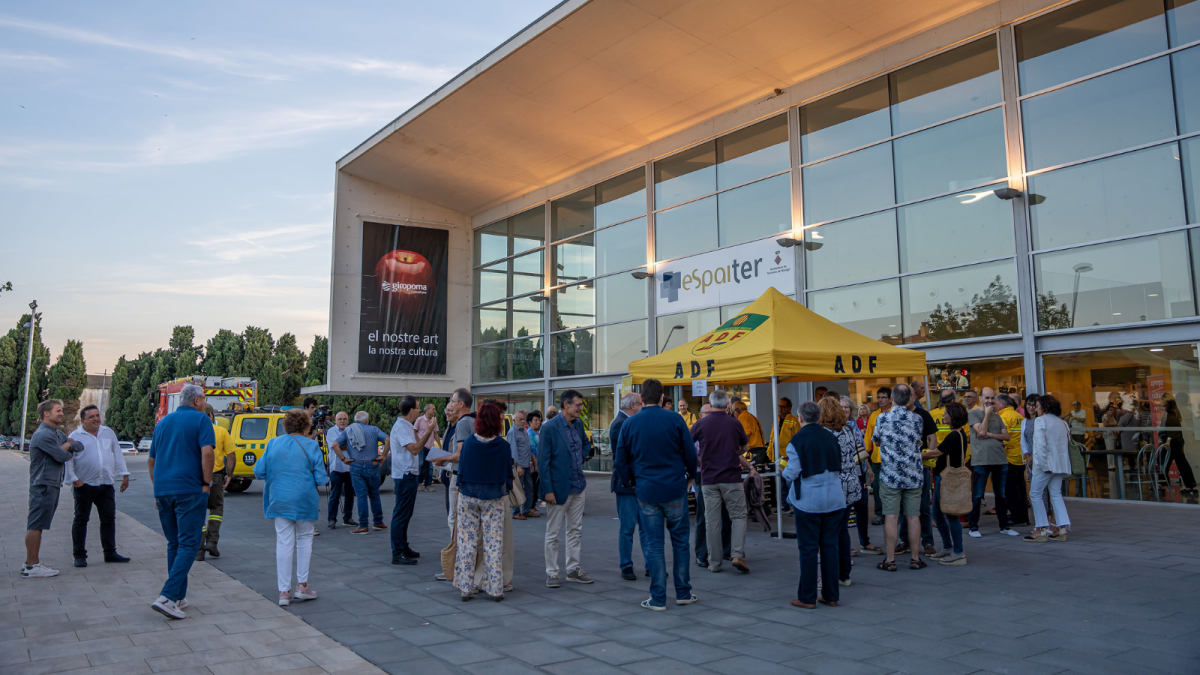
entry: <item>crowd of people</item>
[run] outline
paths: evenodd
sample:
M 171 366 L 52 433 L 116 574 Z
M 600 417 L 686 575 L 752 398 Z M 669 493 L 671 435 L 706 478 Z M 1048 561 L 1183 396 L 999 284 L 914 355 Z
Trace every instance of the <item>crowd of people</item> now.
M 742 400 L 717 388 L 694 415 L 683 399 L 674 408 L 661 382 L 651 379 L 620 398 L 618 413 L 607 432 L 615 463 L 610 481 L 620 523 L 616 545 L 622 579 L 637 580 L 633 556 L 635 531 L 651 586 L 642 608 L 666 610 L 669 578 L 679 606 L 699 601 L 691 585 L 690 560 L 712 573 L 721 573 L 727 560 L 739 574 L 751 573 L 745 546 L 750 517 L 762 521 L 762 469 L 774 461 L 783 478 L 784 500 L 794 520 L 801 569 L 795 607 L 837 606 L 857 555 L 883 555 L 876 568 L 893 573 L 905 553 L 911 570 L 924 569 L 931 559 L 949 567 L 967 564 L 962 531 L 979 538 L 986 486 L 991 483 L 1000 534 L 1019 537 L 1013 527 L 1033 525 L 1026 542 L 1065 541 L 1071 526 L 1063 498 L 1063 479 L 1070 475 L 1070 426 L 1055 397 L 1030 394 L 1023 403 L 987 388 L 962 396 L 944 389 L 933 411 L 923 409 L 924 381 L 877 389 L 874 411 L 830 390 L 794 408 L 790 398 L 778 401 L 780 453 Z M 328 484 L 327 528 L 349 525 L 353 536 L 390 530 L 391 564 L 418 565 L 422 555 L 412 548 L 408 533 L 418 491 L 430 490 L 437 473 L 445 488 L 448 538 L 437 579 L 451 583 L 466 602 L 480 593 L 500 602 L 513 587 L 513 521 L 544 517 L 545 586 L 594 583 L 583 567 L 583 530 L 588 478 L 583 466 L 594 453 L 579 391 L 566 390 L 547 411 L 517 411 L 506 424 L 502 402 L 479 401 L 466 388 L 455 390 L 444 410 L 448 428 L 442 434 L 434 407 L 407 395 L 389 433 L 373 426 L 367 412 L 338 412 L 326 433 L 327 460 L 316 438 L 315 399 L 282 418 L 283 434 L 271 439 L 253 471 L 263 483 L 263 514 L 275 524 L 279 605 L 318 598 L 308 579 L 320 508 L 319 486 Z M 231 438 L 216 421 L 200 387 L 188 384 L 180 393 L 180 406 L 156 425 L 148 466 L 167 547 L 168 578 L 151 607 L 175 619 L 186 617 L 188 570 L 207 553 L 218 558 L 224 494 L 235 461 Z M 41 422 L 31 441 L 31 484 L 24 578 L 58 575 L 38 559 L 41 532 L 50 526 L 64 479 L 73 485 L 75 565 L 87 566 L 86 528 L 92 504 L 99 513 L 105 562 L 126 562 L 116 550 L 114 481 L 128 488 L 128 472 L 112 431 L 102 425 L 94 405 L 82 410 L 82 426 L 68 437 L 62 433 L 62 405 L 52 399 L 36 410 Z M 390 523 L 385 523 L 379 491 L 383 463 L 389 463 L 396 497 Z M 884 530 L 883 548 L 870 542 L 870 501 Z M 695 496 L 695 541 L 691 537 L 689 495 Z M 669 537 L 674 565 L 667 571 L 664 541 Z M 855 523 L 859 546 L 852 549 L 850 523 Z M 936 528 L 943 547 L 933 546 Z

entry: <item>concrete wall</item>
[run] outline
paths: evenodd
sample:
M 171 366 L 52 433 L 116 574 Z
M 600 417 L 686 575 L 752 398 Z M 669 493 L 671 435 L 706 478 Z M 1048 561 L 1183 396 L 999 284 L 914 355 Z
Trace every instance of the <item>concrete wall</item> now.
M 471 362 L 470 342 L 472 285 L 471 278 L 472 234 L 467 216 L 409 195 L 338 171 L 336 183 L 329 338 L 328 388 L 331 393 L 383 395 L 449 395 L 456 387 L 469 385 Z M 445 376 L 407 376 L 357 372 L 361 305 L 362 225 L 366 221 L 448 230 L 450 249 L 448 308 L 447 372 Z

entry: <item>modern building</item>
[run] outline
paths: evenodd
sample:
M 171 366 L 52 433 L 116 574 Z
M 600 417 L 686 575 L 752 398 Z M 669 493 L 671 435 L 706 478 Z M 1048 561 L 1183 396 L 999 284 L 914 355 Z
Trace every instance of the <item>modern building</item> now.
M 736 315 L 766 283 L 840 324 L 888 343 L 926 351 L 931 388 L 1053 393 L 1076 430 L 1099 450 L 1167 446 L 1185 484 L 1200 466 L 1200 315 L 1200 3 L 1177 0 L 861 1 L 566 0 L 365 141 L 337 163 L 329 371 L 330 393 L 445 394 L 462 385 L 522 408 L 541 407 L 567 387 L 586 393 L 589 421 L 601 444 L 628 362 L 689 341 Z M 377 344 L 379 269 L 364 251 L 364 228 L 385 227 L 397 243 L 416 227 L 445 233 L 444 318 L 425 323 L 444 352 L 444 367 L 363 367 L 363 351 Z M 825 385 L 872 405 L 881 380 L 791 385 L 792 400 Z M 767 427 L 775 408 L 765 387 L 744 390 Z M 1109 495 L 1104 457 L 1090 483 Z M 419 331 L 384 330 L 384 339 L 416 340 Z M 1154 499 L 1153 490 L 1129 485 L 1126 496 Z

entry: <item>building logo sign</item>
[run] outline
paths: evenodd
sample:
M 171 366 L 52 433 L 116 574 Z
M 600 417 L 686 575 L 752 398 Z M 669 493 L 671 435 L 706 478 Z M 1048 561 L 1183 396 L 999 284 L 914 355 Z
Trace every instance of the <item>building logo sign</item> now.
M 778 246 L 773 238 L 744 244 L 666 263 L 660 269 L 658 313 L 665 314 L 756 300 L 770 286 L 787 295 L 795 294 L 794 253 Z
M 692 349 L 693 355 L 704 356 L 719 351 L 740 341 L 766 322 L 770 318 L 766 315 L 754 314 L 741 314 L 718 327 L 701 338 Z

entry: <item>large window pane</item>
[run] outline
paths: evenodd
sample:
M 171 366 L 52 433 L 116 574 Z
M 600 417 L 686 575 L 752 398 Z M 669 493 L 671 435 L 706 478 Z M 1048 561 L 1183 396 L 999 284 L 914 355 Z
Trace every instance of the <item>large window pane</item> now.
M 881 77 L 829 96 L 802 107 L 800 112 L 802 161 L 806 163 L 863 146 L 890 136 L 888 78 Z
M 1168 58 L 1160 58 L 1026 100 L 1022 102 L 1027 169 L 1034 170 L 1136 146 L 1175 135 L 1176 129 Z
M 899 230 L 900 272 L 910 272 L 949 266 L 1012 254 L 1014 250 L 1011 202 L 998 199 L 990 187 L 977 191 L 923 202 L 898 209 L 897 220 Z
M 891 144 L 886 143 L 811 166 L 803 168 L 804 220 L 806 224 L 819 223 L 886 207 L 895 203 L 895 192 Z
M 1029 181 L 1029 192 L 1037 196 L 1031 199 L 1031 217 L 1034 249 L 1051 248 L 1181 226 L 1185 220 L 1184 203 L 1177 146 L 1173 143 L 1034 176 Z
M 895 210 L 883 212 L 805 230 L 806 277 L 809 288 L 820 288 L 891 275 L 898 273 Z
M 508 380 L 508 343 L 498 343 L 473 348 L 473 363 L 474 367 L 473 378 L 474 383 L 486 383 Z
M 560 376 L 586 375 L 595 372 L 593 366 L 593 359 L 595 336 L 595 328 L 590 329 L 576 330 L 557 334 L 552 336 L 552 350 L 554 365 L 554 376 Z
M 1179 232 L 1039 255 L 1035 257 L 1034 268 L 1038 299 L 1039 329 L 1044 330 L 1158 320 L 1195 315 L 1185 233 Z
M 1002 110 L 996 109 L 898 139 L 893 142 L 896 171 L 896 200 L 901 203 L 933 195 L 962 189 L 1005 177 L 1007 170 Z
M 509 253 L 508 248 L 508 231 L 509 221 L 506 219 L 481 228 L 475 232 L 475 266 L 507 257 Z
M 501 340 L 508 338 L 507 327 L 507 302 L 496 304 L 473 309 L 474 317 L 474 337 L 473 342 L 477 344 Z
M 789 166 L 788 132 L 785 114 L 776 117 L 729 134 L 717 140 L 717 188 L 721 190 L 747 183 L 758 178 L 787 170 Z
M 807 307 L 816 313 L 840 325 L 868 337 L 892 344 L 899 344 L 901 340 L 901 310 L 898 280 L 884 281 L 809 293 Z
M 596 329 L 595 352 L 595 372 L 601 373 L 610 372 L 627 372 L 630 362 L 647 357 L 647 321 L 636 321 L 600 327 Z
M 656 323 L 657 339 L 657 354 L 685 344 L 722 324 L 721 315 L 719 308 L 714 307 L 689 312 L 657 317 Z
M 597 228 L 631 219 L 646 213 L 646 202 L 645 187 L 646 179 L 644 169 L 639 168 L 603 182 L 596 186 L 596 199 L 595 224 Z
M 655 215 L 655 251 L 657 260 L 664 260 L 687 256 L 718 248 L 717 207 L 717 197 L 714 196 L 687 204 Z
M 473 342 L 477 344 L 542 333 L 542 303 L 533 301 L 530 297 L 523 297 L 491 305 L 475 308 L 474 313 L 475 332 Z
M 552 300 L 555 306 L 555 323 L 551 330 L 560 330 L 585 327 L 596 324 L 595 295 L 593 284 L 581 284 L 566 287 L 553 291 Z
M 509 261 L 503 261 L 474 271 L 474 296 L 475 304 L 486 304 L 508 297 L 508 271 Z
M 543 337 L 534 338 L 515 340 L 509 343 L 509 357 L 512 365 L 511 380 L 522 380 L 535 379 L 544 377 L 543 358 Z
M 647 298 L 646 281 L 634 279 L 630 274 L 622 273 L 555 290 L 554 299 L 558 320 L 555 330 L 575 328 L 642 318 L 647 315 Z
M 1022 94 L 1033 92 L 1122 64 L 1165 49 L 1167 44 L 1163 0 L 1085 0 L 1020 24 L 1016 28 L 1018 67 Z
M 1193 229 L 1188 231 L 1190 244 L 1193 280 L 1193 288 L 1196 293 L 1193 297 L 1200 298 L 1200 229 Z
M 510 262 L 513 270 L 512 283 L 510 294 L 514 296 L 538 291 L 543 289 L 543 250 L 538 251 L 514 258 Z
M 544 207 L 540 206 L 517 215 L 511 218 L 512 224 L 513 246 L 512 254 L 517 255 L 542 246 L 545 238 L 545 222 Z
M 543 338 L 539 336 L 531 338 L 480 346 L 473 348 L 473 362 L 474 366 L 473 379 L 474 383 L 482 383 L 536 379 L 544 377 L 543 360 Z
M 902 69 L 890 75 L 892 107 L 893 134 L 900 134 L 923 127 L 1000 102 L 1002 97 L 996 41 L 992 35 L 938 55 Z
M 1018 333 L 1017 308 L 1015 290 L 1015 270 L 1013 261 L 1002 261 L 906 277 L 902 281 L 902 294 L 904 301 L 904 322 L 905 342 L 912 343 L 1011 334 Z
M 784 174 L 718 194 L 718 245 L 725 246 L 741 243 L 792 229 L 790 175 Z
M 714 142 L 708 142 L 654 163 L 655 193 L 655 209 L 661 209 L 714 192 L 716 188 L 716 154 Z
M 595 235 L 597 247 L 596 274 L 601 275 L 640 266 L 646 264 L 646 218 L 642 217 L 635 220 L 599 231 Z
M 1175 97 L 1179 134 L 1185 134 L 1200 130 L 1200 47 L 1172 54 L 1172 67 L 1175 84 Z
M 596 274 L 595 256 L 596 252 L 595 233 L 577 237 L 561 244 L 553 246 L 553 254 L 552 263 L 555 285 L 576 281 L 592 277 Z
M 594 186 L 577 192 L 555 201 L 551 205 L 551 240 L 556 241 L 590 231 L 595 227 L 596 190 Z
M 1200 137 L 1185 140 L 1180 143 L 1187 209 L 1187 223 L 1195 223 L 1200 222 Z
M 1194 0 L 1167 0 L 1167 12 L 1168 32 L 1171 46 L 1174 47 L 1200 40 L 1200 4 Z

